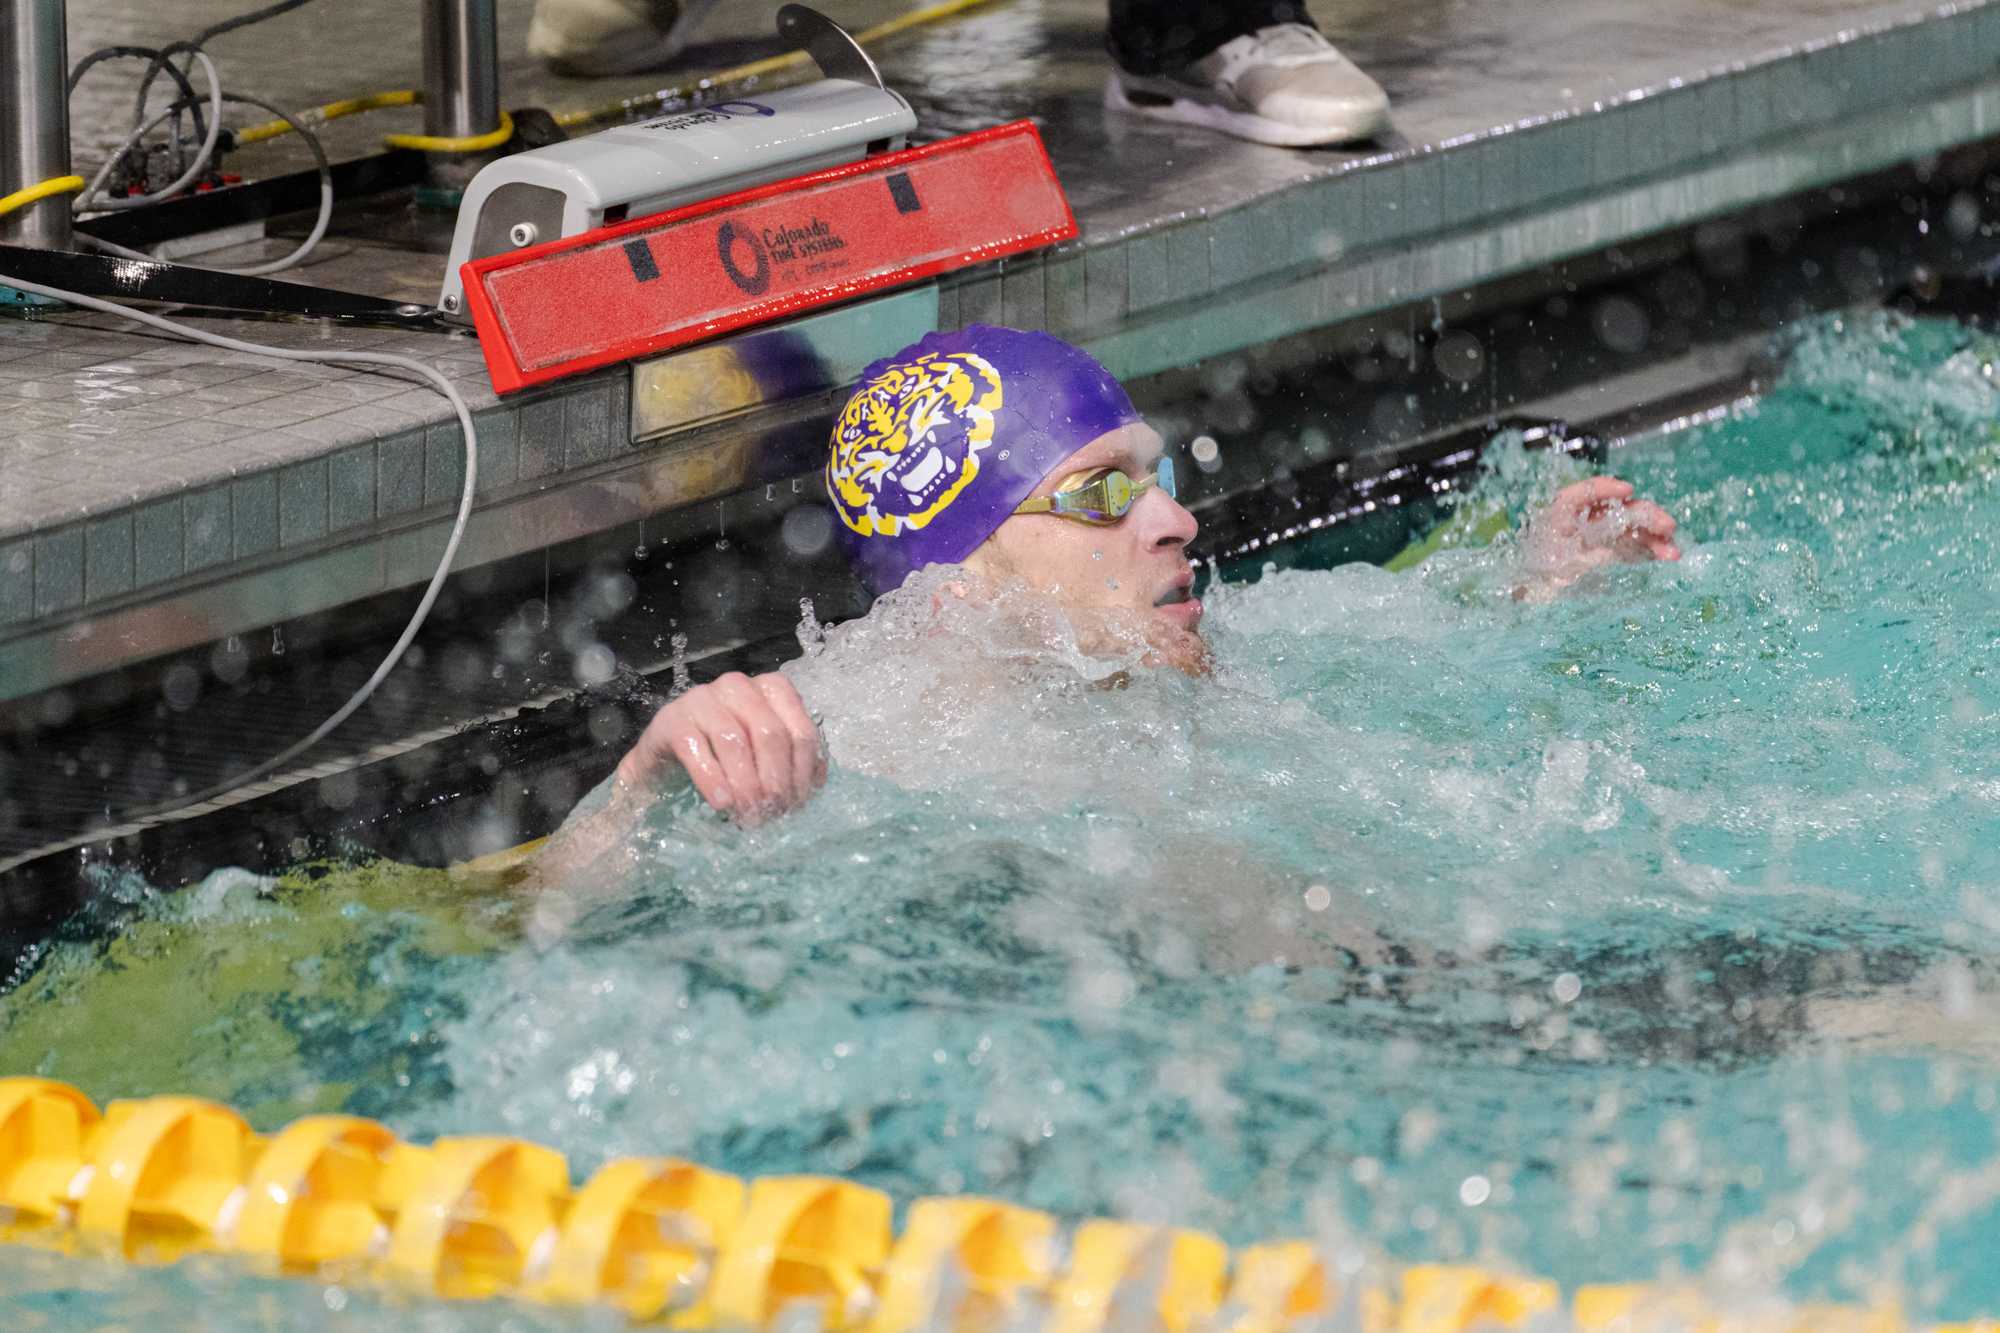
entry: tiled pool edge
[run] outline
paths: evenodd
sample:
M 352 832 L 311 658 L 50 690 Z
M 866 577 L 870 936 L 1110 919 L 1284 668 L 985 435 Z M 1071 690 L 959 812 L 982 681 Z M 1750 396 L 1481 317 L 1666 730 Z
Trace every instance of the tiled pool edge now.
M 1224 212 L 1179 217 L 964 276 L 924 292 L 940 328 L 987 320 L 1048 327 L 1086 343 L 1123 377 L 1144 375 L 1480 282 L 1982 139 L 2000 130 L 2000 2 L 1962 5 L 1523 126 L 1357 162 Z M 441 398 L 417 391 L 273 428 L 273 450 L 230 459 L 228 476 L 137 500 L 109 496 L 80 515 L 42 527 L 0 519 L 0 698 L 15 697 L 141 656 L 413 584 L 429 574 L 462 478 L 457 428 Z M 451 357 L 453 377 L 477 392 L 481 507 L 462 567 L 642 518 L 668 496 L 690 502 L 768 475 L 769 469 L 708 468 L 719 489 L 700 492 L 701 459 L 722 450 L 712 420 L 636 445 L 626 429 L 631 377 L 621 369 L 496 403 L 462 342 L 396 334 L 394 350 Z M 900 345 L 911 322 L 880 313 L 909 292 L 817 316 L 823 340 L 851 367 Z M 821 394 L 766 405 L 731 417 L 728 429 L 756 443 L 825 407 Z M 115 359 L 117 333 L 79 339 Z

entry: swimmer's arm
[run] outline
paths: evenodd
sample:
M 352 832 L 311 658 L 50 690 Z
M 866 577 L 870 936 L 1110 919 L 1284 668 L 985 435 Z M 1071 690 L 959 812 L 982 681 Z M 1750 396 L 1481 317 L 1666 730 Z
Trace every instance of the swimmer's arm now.
M 1634 498 L 1634 486 L 1615 477 L 1595 477 L 1566 486 L 1528 523 L 1523 542 L 1526 576 L 1516 596 L 1533 597 L 1561 589 L 1586 570 L 1606 563 L 1680 559 L 1681 552 L 1674 539 L 1677 522 L 1664 508 L 1650 500 Z M 1511 527 L 1511 517 L 1504 508 L 1462 509 L 1450 520 L 1385 564 L 1392 573 L 1415 568 L 1441 550 L 1485 546 Z
M 754 824 L 804 805 L 826 778 L 826 763 L 818 732 L 793 683 L 776 672 L 753 677 L 732 673 L 688 691 L 661 708 L 620 764 L 603 795 L 593 791 L 535 857 L 535 878 L 546 884 L 564 883 L 607 854 L 627 849 L 644 813 L 683 772 L 710 806 L 742 823 Z M 603 801 L 599 809 L 585 810 L 594 796 Z

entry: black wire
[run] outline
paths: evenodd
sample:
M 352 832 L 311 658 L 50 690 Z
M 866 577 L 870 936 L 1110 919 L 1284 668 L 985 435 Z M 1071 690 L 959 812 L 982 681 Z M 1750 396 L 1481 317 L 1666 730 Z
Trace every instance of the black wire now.
M 189 39 L 173 42 L 154 53 L 154 60 L 142 78 L 135 108 L 135 126 L 143 121 L 146 102 L 155 79 L 162 73 L 174 70 L 171 60 L 173 55 L 199 51 L 216 37 L 281 15 L 301 7 L 312 0 L 279 0 L 273 4 L 210 26 Z M 186 96 L 192 95 L 183 68 L 180 80 Z
M 86 73 L 97 64 L 109 59 L 120 58 L 148 58 L 158 61 L 163 55 L 162 49 L 142 46 L 116 45 L 98 49 L 85 55 L 73 66 L 68 79 L 66 93 L 72 95 Z M 168 63 L 161 72 L 167 72 L 175 79 L 184 100 L 195 103 L 196 131 L 197 137 L 205 137 L 206 130 L 205 123 L 200 120 L 200 99 L 186 73 Z M 159 66 L 151 66 L 148 73 L 160 70 Z

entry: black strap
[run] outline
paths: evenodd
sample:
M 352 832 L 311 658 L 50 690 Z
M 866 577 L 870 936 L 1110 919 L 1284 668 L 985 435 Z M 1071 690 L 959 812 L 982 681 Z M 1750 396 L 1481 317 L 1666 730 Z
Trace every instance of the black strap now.
M 425 305 L 259 277 L 219 272 L 187 265 L 0 245 L 0 286 L 10 277 L 106 299 L 155 302 L 249 314 L 286 315 L 397 327 L 430 327 L 440 322 L 436 311 Z

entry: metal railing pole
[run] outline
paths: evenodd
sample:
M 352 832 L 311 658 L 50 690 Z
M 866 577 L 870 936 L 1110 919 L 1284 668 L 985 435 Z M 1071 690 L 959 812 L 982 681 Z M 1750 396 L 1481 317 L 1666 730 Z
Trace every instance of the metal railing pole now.
M 67 99 L 66 8 L 64 0 L 0 0 L 0 196 L 71 172 Z M 71 196 L 58 194 L 0 217 L 0 243 L 63 250 L 72 249 Z
M 422 22 L 425 134 L 455 138 L 474 137 L 499 127 L 499 81 L 496 0 L 422 0 Z

